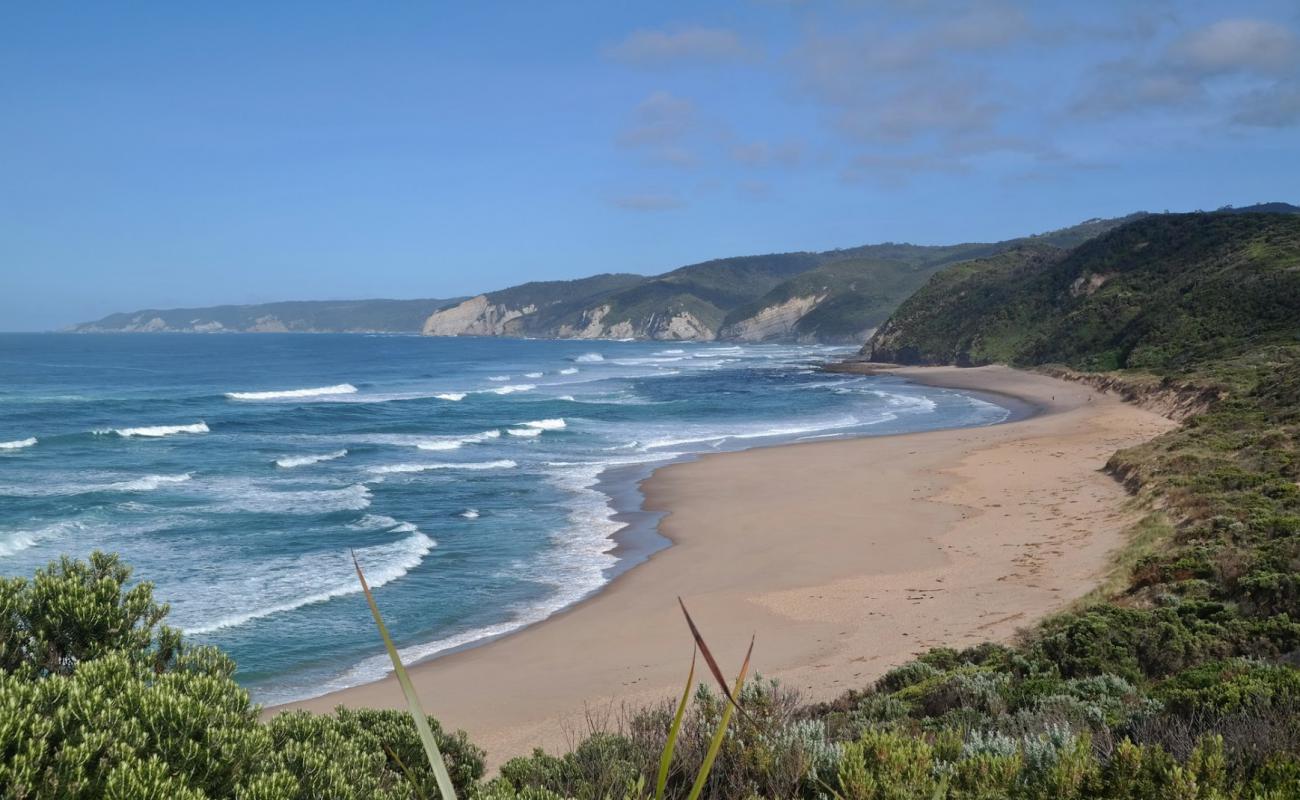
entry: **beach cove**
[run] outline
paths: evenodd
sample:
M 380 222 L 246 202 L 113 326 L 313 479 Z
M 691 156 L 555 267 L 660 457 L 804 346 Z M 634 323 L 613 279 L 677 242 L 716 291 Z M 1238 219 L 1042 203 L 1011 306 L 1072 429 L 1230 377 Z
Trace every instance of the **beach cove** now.
M 538 746 L 561 750 L 595 718 L 608 718 L 624 707 L 656 702 L 678 691 L 692 648 L 675 599 L 683 597 L 727 670 L 735 670 L 752 633 L 758 637 L 753 661 L 758 672 L 796 688 L 811 702 L 861 686 L 928 647 L 1001 640 L 1088 593 L 1106 574 L 1125 527 L 1135 519 L 1122 486 L 1100 470 L 1111 454 L 1176 426 L 1168 419 L 1082 385 L 1001 367 L 973 368 L 911 368 L 891 371 L 914 382 L 1006 396 L 1035 409 L 1025 418 L 993 426 L 799 443 L 708 455 L 661 468 L 642 484 L 646 511 L 665 513 L 658 530 L 673 543 L 590 598 L 535 626 L 486 644 L 416 665 L 410 671 L 428 712 L 449 728 L 464 728 L 498 763 Z M 279 708 L 401 707 L 402 695 L 391 677 Z

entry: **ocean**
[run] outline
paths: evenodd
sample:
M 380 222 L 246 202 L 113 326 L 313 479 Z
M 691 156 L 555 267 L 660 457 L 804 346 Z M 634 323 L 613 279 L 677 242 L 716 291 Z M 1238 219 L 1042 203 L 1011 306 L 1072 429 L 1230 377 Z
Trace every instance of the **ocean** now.
M 407 663 L 515 631 L 597 591 L 616 575 L 666 543 L 654 530 L 654 517 L 638 510 L 637 483 L 656 467 L 700 453 L 834 437 L 874 435 L 996 423 L 1010 412 L 984 398 L 884 377 L 823 373 L 818 366 L 853 351 L 821 346 L 442 338 L 372 335 L 122 335 L 0 334 L 0 574 L 24 576 L 64 554 L 83 558 L 95 549 L 120 553 L 172 608 L 168 620 L 191 640 L 219 645 L 238 660 L 238 679 L 264 704 L 302 698 L 382 677 L 387 661 L 357 583 L 348 552 L 355 550 Z

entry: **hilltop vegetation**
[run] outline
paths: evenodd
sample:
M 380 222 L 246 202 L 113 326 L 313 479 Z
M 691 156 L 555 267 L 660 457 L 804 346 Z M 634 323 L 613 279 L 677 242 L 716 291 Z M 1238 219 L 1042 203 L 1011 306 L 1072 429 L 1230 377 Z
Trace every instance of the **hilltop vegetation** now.
M 1033 247 L 967 263 L 936 276 L 905 302 L 863 349 L 873 360 L 918 363 L 982 364 L 1000 362 L 1022 365 L 1057 362 L 1083 369 L 1161 369 L 1237 354 L 1262 344 L 1295 342 L 1297 310 L 1300 306 L 1300 272 L 1295 268 L 1300 247 L 1300 215 L 1211 213 L 1148 216 L 1085 243 L 1067 254 Z

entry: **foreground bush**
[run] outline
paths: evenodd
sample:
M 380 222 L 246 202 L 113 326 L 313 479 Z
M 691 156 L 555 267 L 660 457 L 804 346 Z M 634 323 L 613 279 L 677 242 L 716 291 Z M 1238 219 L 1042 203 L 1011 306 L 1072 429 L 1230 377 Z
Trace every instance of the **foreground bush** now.
M 148 583 L 126 588 L 129 570 L 112 557 L 96 553 L 89 564 L 65 560 L 37 573 L 34 579 L 0 581 L 0 659 L 0 785 L 6 798 L 194 799 L 235 797 L 262 800 L 309 798 L 400 799 L 437 796 L 436 784 L 425 762 L 411 717 L 398 711 L 339 711 L 335 716 L 284 714 L 263 725 L 247 693 L 233 681 L 234 663 L 217 649 L 184 647 L 177 632 L 159 625 L 167 610 L 153 601 Z M 439 745 L 447 756 L 458 788 L 466 790 L 482 776 L 483 754 L 461 735 L 438 733 Z

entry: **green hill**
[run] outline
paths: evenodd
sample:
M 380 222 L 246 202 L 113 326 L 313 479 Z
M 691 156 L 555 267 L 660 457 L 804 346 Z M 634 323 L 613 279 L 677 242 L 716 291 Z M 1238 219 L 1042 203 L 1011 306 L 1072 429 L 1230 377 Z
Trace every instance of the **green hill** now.
M 1031 246 L 963 264 L 938 274 L 900 307 L 863 349 L 873 361 L 978 364 L 1001 362 L 1023 365 L 1056 362 L 1084 369 L 1172 368 L 1213 357 L 1222 358 L 1268 343 L 1296 343 L 1300 316 L 1300 216 L 1281 214 L 1202 213 L 1147 216 L 1085 243 L 1069 253 Z

